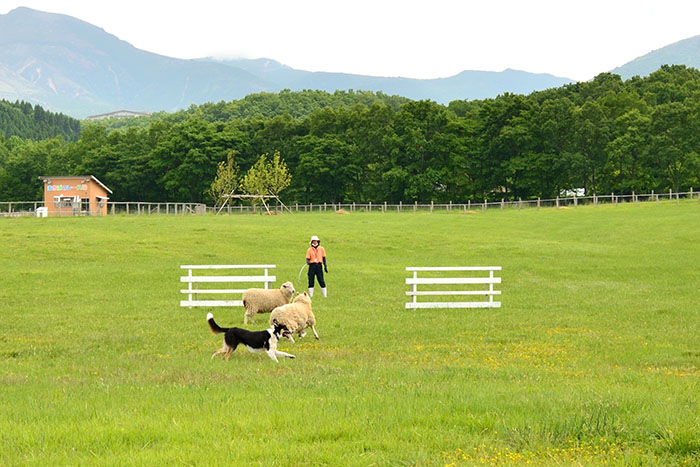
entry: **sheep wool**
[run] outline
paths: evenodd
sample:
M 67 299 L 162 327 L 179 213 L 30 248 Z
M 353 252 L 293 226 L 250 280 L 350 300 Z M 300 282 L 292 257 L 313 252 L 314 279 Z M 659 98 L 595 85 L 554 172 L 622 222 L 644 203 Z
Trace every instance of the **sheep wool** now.
M 280 289 L 267 289 L 251 288 L 243 292 L 242 299 L 245 309 L 244 324 L 248 324 L 249 322 L 253 322 L 254 315 L 258 313 L 268 313 L 277 307 L 290 303 L 291 298 L 295 291 L 292 282 L 288 281 L 281 285 Z
M 311 328 L 316 339 L 320 338 L 315 328 L 316 320 L 311 308 L 311 299 L 306 292 L 304 292 L 295 297 L 292 303 L 283 305 L 276 308 L 271 312 L 269 324 L 276 325 L 285 325 L 291 334 L 297 333 L 300 338 L 306 335 L 305 329 Z

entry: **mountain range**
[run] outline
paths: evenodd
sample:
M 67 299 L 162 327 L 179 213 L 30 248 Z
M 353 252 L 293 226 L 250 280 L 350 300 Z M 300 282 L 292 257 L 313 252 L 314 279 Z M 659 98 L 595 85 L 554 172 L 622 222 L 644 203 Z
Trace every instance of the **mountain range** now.
M 502 72 L 464 71 L 452 77 L 425 80 L 394 77 L 378 77 L 338 73 L 310 72 L 291 68 L 271 59 L 218 60 L 213 58 L 186 60 L 168 57 L 141 50 L 95 26 L 73 17 L 20 7 L 0 16 L 0 99 L 25 101 L 78 118 L 124 109 L 139 111 L 174 111 L 196 104 L 240 99 L 251 93 L 312 89 L 332 92 L 336 90 L 364 90 L 416 99 L 428 99 L 445 104 L 453 100 L 490 98 L 506 92 L 522 94 L 572 83 L 572 79 L 508 69 Z M 700 68 L 700 36 L 664 47 L 612 71 L 626 77 L 629 73 L 646 75 L 663 64 L 680 63 Z
M 611 72 L 619 75 L 625 80 L 635 76 L 639 76 L 644 77 L 657 70 L 663 65 L 685 65 L 693 68 L 700 69 L 700 35 L 679 41 L 657 50 L 648 53 L 612 70 Z

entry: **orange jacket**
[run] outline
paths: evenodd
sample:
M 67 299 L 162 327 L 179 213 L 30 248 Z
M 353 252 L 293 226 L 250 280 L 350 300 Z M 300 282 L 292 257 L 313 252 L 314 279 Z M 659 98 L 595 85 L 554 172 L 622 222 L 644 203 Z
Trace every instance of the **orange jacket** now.
M 322 263 L 324 258 L 326 257 L 325 250 L 322 246 L 318 246 L 317 248 L 309 247 L 306 254 L 306 259 L 308 259 L 310 263 Z

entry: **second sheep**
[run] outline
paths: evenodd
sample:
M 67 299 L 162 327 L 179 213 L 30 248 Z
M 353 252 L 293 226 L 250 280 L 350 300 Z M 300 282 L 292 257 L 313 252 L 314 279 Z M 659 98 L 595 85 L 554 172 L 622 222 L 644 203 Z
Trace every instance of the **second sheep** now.
M 296 296 L 292 302 L 281 306 L 274 309 L 271 313 L 269 321 L 271 325 L 284 325 L 289 330 L 291 334 L 297 333 L 300 338 L 305 336 L 306 333 L 305 328 L 311 328 L 316 339 L 320 339 L 315 327 L 315 317 L 311 309 L 311 300 L 307 293 L 305 292 Z M 290 340 L 294 342 L 290 335 Z
M 281 285 L 280 289 L 267 289 L 251 288 L 243 292 L 242 299 L 245 309 L 244 324 L 248 324 L 249 322 L 253 322 L 253 317 L 258 313 L 268 313 L 277 307 L 290 303 L 292 297 L 295 291 L 292 282 L 287 281 Z

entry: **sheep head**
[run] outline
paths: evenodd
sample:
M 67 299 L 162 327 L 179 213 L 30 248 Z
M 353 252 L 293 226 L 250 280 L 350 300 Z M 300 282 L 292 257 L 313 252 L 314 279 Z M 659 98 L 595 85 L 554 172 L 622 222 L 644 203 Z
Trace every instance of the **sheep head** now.
M 309 305 L 310 307 L 311 303 L 311 299 L 308 294 L 307 292 L 303 292 L 299 294 L 294 298 L 293 303 L 304 303 Z
M 292 282 L 288 281 L 281 285 L 280 289 L 285 296 L 291 297 L 295 292 L 294 286 Z

